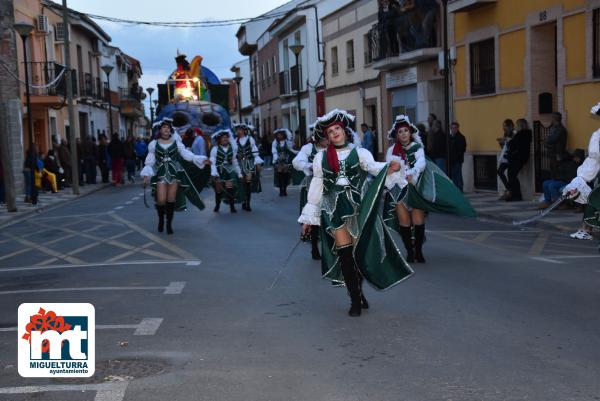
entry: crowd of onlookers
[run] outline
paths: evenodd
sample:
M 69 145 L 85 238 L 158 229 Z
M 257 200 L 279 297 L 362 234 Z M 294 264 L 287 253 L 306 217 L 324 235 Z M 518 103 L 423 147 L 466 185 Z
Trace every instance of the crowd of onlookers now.
M 136 169 L 141 169 L 148 150 L 149 136 L 135 138 L 131 134 L 123 141 L 118 134 L 113 134 L 110 140 L 104 134 L 100 134 L 98 138 L 91 136 L 76 139 L 76 160 L 78 171 L 78 182 L 80 186 L 98 184 L 98 171 L 100 175 L 100 182 L 109 184 L 109 176 L 116 187 L 125 183 L 125 179 L 131 183 L 135 182 Z M 44 154 L 39 152 L 36 144 L 26 152 L 23 167 L 23 172 L 25 183 L 25 203 L 37 204 L 38 191 L 55 193 L 72 185 L 73 175 L 73 163 L 69 142 L 54 135 L 52 139 L 52 147 Z M 127 174 L 126 179 L 123 172 Z

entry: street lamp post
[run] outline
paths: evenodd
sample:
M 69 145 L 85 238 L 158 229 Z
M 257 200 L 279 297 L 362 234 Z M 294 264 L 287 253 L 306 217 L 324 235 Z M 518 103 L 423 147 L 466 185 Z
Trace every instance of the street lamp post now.
M 236 71 L 236 75 L 233 79 L 233 80 L 236 84 L 237 88 L 237 95 L 238 115 L 238 121 L 240 125 L 242 122 L 241 100 L 241 88 L 240 84 L 243 78 L 244 77 L 241 77 L 239 69 L 237 70 Z
M 33 123 L 31 106 L 30 91 L 28 65 L 28 60 L 26 42 L 27 39 L 34 27 L 32 24 L 26 23 L 15 23 L 14 28 L 22 39 L 24 59 L 26 105 L 28 120 L 29 161 L 30 175 L 30 197 L 33 204 L 37 203 L 37 189 L 35 185 L 35 175 L 34 171 L 36 167 L 36 157 L 34 148 L 33 129 Z
M 295 56 L 296 68 L 297 92 L 297 107 L 298 127 L 298 131 L 300 139 L 300 146 L 303 146 L 306 141 L 304 128 L 301 122 L 301 82 L 300 73 L 299 56 L 304 47 L 303 45 L 299 44 L 288 46 Z
M 444 75 L 444 112 L 445 122 L 446 144 L 446 163 L 447 173 L 450 178 L 452 175 L 451 169 L 450 138 L 450 101 L 449 84 L 450 74 L 449 67 L 450 69 L 448 42 L 448 24 L 447 11 L 448 0 L 442 0 L 443 24 L 443 37 Z
M 109 131 L 110 129 L 109 138 L 110 139 L 114 133 L 113 129 L 112 114 L 112 97 L 110 91 L 110 74 L 112 71 L 114 67 L 110 65 L 106 64 L 108 65 L 103 65 L 101 68 L 105 73 L 107 77 L 108 93 L 108 98 L 109 108 L 108 112 L 109 120 Z
M 154 88 L 150 87 L 149 87 L 145 90 L 148 92 L 149 96 L 149 100 L 151 116 L 151 128 L 154 121 L 154 109 L 152 105 L 152 93 L 154 92 Z

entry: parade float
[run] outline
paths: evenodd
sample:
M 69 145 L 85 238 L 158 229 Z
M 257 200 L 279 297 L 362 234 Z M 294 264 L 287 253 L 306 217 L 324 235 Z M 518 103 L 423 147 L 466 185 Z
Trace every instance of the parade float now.
M 172 119 L 174 129 L 182 136 L 190 127 L 198 134 L 203 135 L 209 145 L 212 134 L 222 129 L 231 129 L 231 121 L 227 110 L 228 104 L 228 85 L 222 83 L 218 77 L 209 69 L 202 65 L 203 58 L 199 55 L 194 57 L 189 63 L 186 55 L 178 51 L 175 58 L 176 68 L 164 84 L 158 84 L 159 96 L 159 103 L 156 121 L 160 121 L 166 118 Z

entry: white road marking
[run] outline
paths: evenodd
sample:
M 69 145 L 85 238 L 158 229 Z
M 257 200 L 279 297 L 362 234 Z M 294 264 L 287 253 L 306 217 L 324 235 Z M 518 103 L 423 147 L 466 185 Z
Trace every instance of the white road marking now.
M 171 282 L 168 287 L 165 288 L 164 295 L 177 295 L 181 294 L 186 284 L 186 282 Z
M 79 392 L 86 391 L 97 391 L 94 401 L 121 401 L 124 399 L 127 387 L 130 382 L 124 381 L 126 382 L 113 382 L 94 384 L 70 385 L 57 385 L 35 386 L 14 387 L 0 388 L 0 394 L 26 394 L 48 392 L 64 392 L 75 391 Z
M 159 260 L 161 261 L 153 260 L 145 261 L 130 261 L 107 263 L 103 262 L 95 263 L 51 265 L 48 266 L 44 265 L 22 267 L 0 268 L 0 273 L 21 271 L 62 269 L 73 268 L 105 267 L 133 266 L 144 265 L 159 265 L 182 264 L 188 266 L 188 263 L 197 263 L 198 266 L 201 262 L 200 261 L 174 260 Z
M 201 263 L 201 261 L 197 260 L 199 261 L 190 261 L 186 263 L 186 266 L 199 266 Z
M 0 295 L 8 295 L 32 293 L 70 292 L 89 291 L 133 291 L 156 290 L 164 290 L 163 294 L 173 295 L 180 294 L 185 285 L 185 282 L 171 282 L 168 287 L 162 286 L 140 286 L 118 287 L 78 287 L 56 288 L 52 288 L 32 289 L 22 290 L 0 291 Z
M 133 204 L 133 201 L 129 201 L 125 202 L 125 205 L 129 205 Z
M 524 230 L 426 230 L 427 232 L 438 233 L 493 233 L 530 233 L 541 232 L 534 230 L 528 230 L 522 229 Z
M 61 254 L 60 252 L 57 252 L 38 243 L 33 242 L 22 238 L 6 234 L 7 236 L 24 245 L 37 250 L 46 254 L 66 261 L 67 262 L 76 264 L 79 263 L 83 263 L 83 261 L 77 258 L 70 256 Z
M 539 261 L 556 264 L 564 264 L 565 262 L 549 258 L 543 257 L 534 257 L 530 258 Z
M 124 208 L 124 206 L 118 206 L 113 209 L 115 210 L 119 210 Z
M 600 258 L 600 255 L 562 255 L 558 256 L 553 256 L 550 258 L 557 259 L 570 259 L 589 258 Z
M 121 330 L 130 329 L 139 330 L 142 328 L 148 327 L 149 321 L 156 320 L 156 318 L 143 318 L 141 322 L 137 324 L 114 324 L 112 325 L 108 324 L 102 325 L 97 325 L 94 327 L 98 330 Z M 17 332 L 17 327 L 6 327 L 4 328 L 0 328 L 0 332 Z
M 142 336 L 155 335 L 158 329 L 163 322 L 163 318 L 144 318 L 140 323 L 134 333 L 134 335 Z

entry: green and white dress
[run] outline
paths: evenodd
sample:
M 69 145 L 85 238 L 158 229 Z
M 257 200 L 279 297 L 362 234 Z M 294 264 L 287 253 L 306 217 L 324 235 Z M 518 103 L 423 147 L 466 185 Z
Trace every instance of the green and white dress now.
M 292 165 L 296 173 L 302 175 L 300 194 L 300 212 L 303 208 L 306 203 L 307 203 L 308 191 L 313 174 L 312 169 L 314 158 L 319 151 L 324 150 L 318 148 L 314 143 L 308 143 L 302 147 L 292 162 Z
M 313 163 L 313 177 L 310 184 L 307 201 L 298 220 L 301 224 L 319 225 L 323 250 L 322 265 L 323 277 L 339 284 L 344 281 L 335 244 L 334 231 L 345 225 L 353 239 L 354 244 L 353 253 L 358 268 L 364 278 L 376 288 L 382 290 L 389 288 L 409 277 L 413 272 L 402 256 L 388 229 L 385 225 L 378 209 L 383 193 L 387 172 L 387 164 L 374 161 L 370 151 L 358 148 L 337 150 L 339 165 L 338 173 L 328 162 L 327 155 L 328 149 L 316 154 Z M 369 174 L 377 177 L 369 184 L 367 179 Z
M 584 223 L 591 227 L 600 228 L 600 128 L 592 134 L 588 148 L 588 156 L 577 170 L 577 177 L 572 180 L 563 190 L 563 195 L 573 189 L 578 189 L 579 195 L 575 201 L 586 206 L 584 210 Z
M 186 210 L 186 198 L 193 204 L 200 209 L 204 209 L 204 205 L 200 197 L 200 192 L 208 180 L 210 173 L 210 169 L 204 165 L 205 156 L 196 155 L 186 149 L 182 142 L 174 138 L 166 145 L 154 139 L 148 146 L 148 154 L 145 161 L 145 165 L 140 174 L 141 177 L 151 177 L 151 183 L 154 197 L 156 192 L 156 185 L 160 183 L 172 184 L 179 183 L 175 208 L 178 210 Z
M 252 175 L 252 192 L 257 193 L 263 192 L 262 191 L 259 174 L 256 169 L 256 165 L 265 163 L 259 156 L 259 151 L 253 138 L 249 136 L 245 136 L 242 138 L 237 138 L 236 141 L 237 146 L 236 157 L 243 176 Z
M 236 202 L 241 202 L 243 198 L 243 194 L 239 184 L 239 179 L 242 179 L 242 173 L 236 156 L 235 158 L 236 151 L 235 147 L 231 145 L 223 146 L 220 145 L 212 147 L 210 156 L 211 166 L 211 175 L 216 178 L 222 181 L 232 181 L 235 194 Z
M 430 212 L 453 214 L 468 217 L 476 217 L 476 212 L 462 193 L 446 175 L 446 174 L 431 161 L 426 158 L 422 143 L 414 140 L 404 147 L 406 161 L 401 156 L 393 154 L 394 146 L 390 147 L 386 155 L 386 161 L 398 161 L 402 166 L 401 171 L 391 174 L 386 183 L 387 188 L 384 205 L 384 219 L 389 228 L 399 232 L 399 224 L 395 208 L 396 204 L 401 203 L 405 205 L 408 210 L 418 209 Z M 407 181 L 410 175 L 411 180 Z
M 279 141 L 275 139 L 272 144 L 273 165 L 276 173 L 289 174 L 285 178 L 289 181 L 285 184 L 289 185 L 290 173 L 292 173 L 292 161 L 296 153 L 293 149 L 293 143 L 289 140 L 285 140 Z M 279 184 L 277 180 L 277 174 L 274 174 L 274 186 L 279 188 Z M 295 183 L 296 186 L 300 183 L 302 178 L 299 178 L 300 181 Z M 297 182 L 298 178 L 294 177 Z

